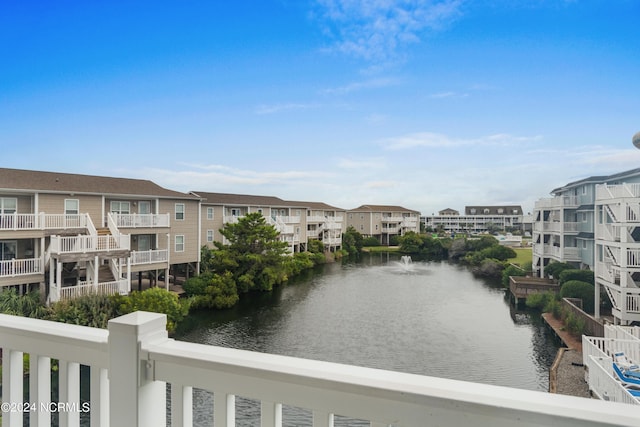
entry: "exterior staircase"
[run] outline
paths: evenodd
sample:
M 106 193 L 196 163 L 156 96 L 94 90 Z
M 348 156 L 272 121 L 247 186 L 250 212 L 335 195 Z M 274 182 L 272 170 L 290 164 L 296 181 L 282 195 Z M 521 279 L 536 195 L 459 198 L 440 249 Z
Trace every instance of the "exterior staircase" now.
M 116 280 L 109 266 L 107 265 L 102 265 L 99 267 L 98 276 L 101 282 L 111 282 Z

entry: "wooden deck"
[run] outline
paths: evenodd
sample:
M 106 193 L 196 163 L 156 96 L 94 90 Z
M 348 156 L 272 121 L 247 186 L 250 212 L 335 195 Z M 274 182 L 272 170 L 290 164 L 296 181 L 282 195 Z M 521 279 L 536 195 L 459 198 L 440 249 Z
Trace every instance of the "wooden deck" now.
M 548 279 L 532 277 L 510 276 L 509 287 L 511 295 L 514 297 L 516 304 L 522 299 L 526 300 L 529 295 L 551 291 L 550 292 L 558 293 L 560 286 L 552 280 Z

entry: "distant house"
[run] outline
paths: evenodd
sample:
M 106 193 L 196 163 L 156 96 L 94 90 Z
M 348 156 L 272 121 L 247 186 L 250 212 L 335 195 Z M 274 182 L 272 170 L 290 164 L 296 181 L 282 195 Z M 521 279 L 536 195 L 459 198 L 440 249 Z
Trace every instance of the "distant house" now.
M 128 293 L 131 289 L 131 278 L 133 274 L 153 273 L 156 277 L 163 273 L 165 278 L 169 278 L 170 271 L 178 268 L 185 272 L 197 272 L 200 255 L 198 236 L 198 214 L 199 198 L 163 188 L 147 180 L 0 168 L 0 286 L 13 286 L 25 291 L 31 289 L 41 289 L 50 301 L 69 298 L 89 292 Z
M 459 211 L 450 208 L 446 208 L 446 209 L 439 211 L 438 214 L 440 216 L 457 216 L 459 215 Z
M 377 205 L 362 205 L 360 207 L 347 211 L 347 226 L 351 226 L 363 236 L 374 237 L 378 238 L 381 244 L 388 245 L 392 236 L 401 236 L 410 231 L 416 232 L 420 231 L 419 224 L 420 212 L 399 206 Z
M 523 212 L 521 206 L 515 205 L 497 206 L 483 205 L 481 206 L 466 206 L 464 215 L 458 215 L 457 211 L 448 208 L 440 211 L 438 215 L 424 216 L 421 219 L 426 229 L 430 229 L 434 230 L 441 229 L 448 233 L 486 233 L 490 224 L 504 231 L 516 229 L 521 230 L 523 227 Z

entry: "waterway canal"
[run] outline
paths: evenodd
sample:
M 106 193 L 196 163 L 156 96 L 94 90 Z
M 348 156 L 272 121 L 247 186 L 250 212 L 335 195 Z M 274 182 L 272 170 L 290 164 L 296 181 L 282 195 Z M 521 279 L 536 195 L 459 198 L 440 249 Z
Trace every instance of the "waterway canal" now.
M 540 321 L 539 314 L 514 310 L 501 286 L 474 277 L 466 268 L 444 262 L 413 262 L 407 266 L 401 263 L 398 257 L 377 254 L 366 257 L 359 263 L 344 265 L 337 263 L 326 265 L 306 277 L 269 294 L 246 299 L 234 309 L 222 312 L 200 312 L 193 314 L 191 329 L 178 335 L 177 339 L 228 347 L 378 368 L 425 375 L 533 390 L 546 391 L 548 387 L 548 370 L 557 352 L 557 344 Z M 259 406 L 239 400 L 239 424 L 253 425 Z M 197 407 L 211 408 L 211 396 L 199 392 L 194 398 Z M 209 425 L 210 410 L 199 410 L 193 415 L 202 419 L 200 425 Z M 294 410 L 292 425 L 305 424 L 305 415 L 296 415 Z M 285 422 L 288 416 L 285 407 Z

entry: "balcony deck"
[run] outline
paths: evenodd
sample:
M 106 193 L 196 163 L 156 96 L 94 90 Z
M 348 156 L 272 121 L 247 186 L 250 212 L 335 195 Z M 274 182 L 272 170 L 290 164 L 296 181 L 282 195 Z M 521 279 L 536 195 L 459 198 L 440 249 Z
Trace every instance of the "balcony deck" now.
M 313 416 L 313 426 L 333 426 L 334 414 L 370 421 L 372 426 L 527 426 L 637 426 L 640 415 L 639 406 L 537 392 L 274 355 L 175 341 L 166 337 L 166 316 L 154 313 L 136 312 L 110 321 L 108 330 L 103 330 L 0 314 L 0 341 L 3 347 L 2 401 L 8 408 L 21 403 L 26 388 L 37 409 L 29 413 L 31 426 L 47 426 L 51 424 L 51 414 L 47 409 L 54 383 L 51 379 L 51 359 L 58 359 L 59 403 L 68 406 L 80 400 L 80 364 L 90 366 L 90 417 L 92 426 L 166 426 L 166 383 L 172 384 L 167 405 L 171 411 L 171 426 L 189 426 L 193 424 L 193 388 L 214 392 L 214 425 L 219 426 L 235 426 L 235 396 L 243 396 L 260 401 L 261 426 L 282 426 L 282 404 L 311 409 Z M 80 410 L 60 411 L 60 425 L 79 426 Z M 8 410 L 2 416 L 3 425 L 22 425 L 23 413 Z M 30 354 L 30 380 L 23 386 L 23 353 Z

